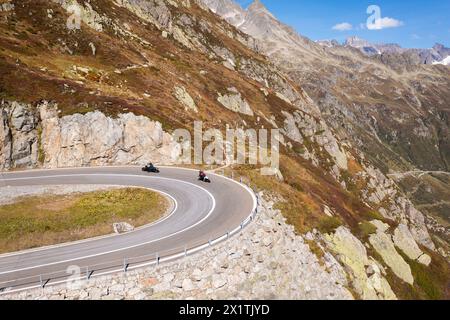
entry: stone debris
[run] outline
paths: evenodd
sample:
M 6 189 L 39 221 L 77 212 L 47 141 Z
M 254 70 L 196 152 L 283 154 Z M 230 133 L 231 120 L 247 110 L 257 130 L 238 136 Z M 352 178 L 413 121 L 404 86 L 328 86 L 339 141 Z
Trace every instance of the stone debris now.
M 134 228 L 131 224 L 124 222 L 120 222 L 118 223 L 114 223 L 113 226 L 114 233 L 119 234 L 127 233 L 133 231 L 134 229 Z

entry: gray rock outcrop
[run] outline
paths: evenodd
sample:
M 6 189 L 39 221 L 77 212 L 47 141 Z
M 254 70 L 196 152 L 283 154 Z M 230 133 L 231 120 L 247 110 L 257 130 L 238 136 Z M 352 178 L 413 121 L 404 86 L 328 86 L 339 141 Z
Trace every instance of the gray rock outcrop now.
M 391 300 L 396 298 L 387 280 L 383 277 L 381 269 L 378 263 L 373 258 L 368 257 L 366 248 L 361 241 L 357 238 L 345 227 L 339 227 L 334 234 L 324 236 L 327 246 L 333 252 L 337 254 L 341 263 L 345 266 L 348 271 L 352 281 L 353 286 L 362 299 L 370 300 L 379 299 L 386 299 Z
M 177 99 L 184 107 L 186 111 L 192 111 L 196 113 L 198 112 L 198 109 L 193 99 L 186 90 L 185 87 L 181 86 L 176 86 L 174 89 L 174 95 Z
M 59 117 L 56 105 L 46 102 L 34 106 L 12 102 L 2 102 L 0 113 L 0 169 L 4 170 L 21 167 L 36 167 L 40 165 L 46 168 L 110 165 L 144 164 L 150 161 L 161 164 L 172 164 L 176 162 L 181 152 L 181 146 L 173 140 L 172 136 L 163 130 L 161 123 L 153 121 L 143 116 L 137 116 L 131 113 L 121 114 L 116 118 L 112 118 L 98 111 L 81 114 Z
M 247 101 L 242 97 L 240 92 L 239 92 L 234 88 L 228 88 L 229 94 L 223 94 L 223 95 L 219 93 L 219 97 L 217 98 L 218 102 L 222 104 L 226 108 L 234 112 L 240 113 L 245 115 L 252 116 L 254 115 L 254 113 Z
M 0 4 L 0 12 L 8 12 L 13 11 L 15 7 L 13 3 L 9 2 L 5 2 L 5 3 Z
M 76 114 L 59 118 L 56 112 L 41 107 L 42 129 L 42 148 L 45 155 L 43 166 L 48 168 L 63 167 L 91 166 L 108 165 L 143 164 L 151 161 L 155 163 L 172 164 L 177 158 L 181 149 L 178 144 L 174 142 L 171 135 L 163 131 L 161 123 L 152 121 L 144 116 L 136 116 L 130 113 L 126 114 L 120 114 L 117 118 L 113 119 L 98 111 L 88 113 L 84 115 Z
M 428 266 L 431 262 L 430 256 L 426 254 L 420 249 L 411 233 L 406 225 L 400 224 L 396 229 L 394 233 L 393 240 L 395 245 L 407 255 L 410 259 L 415 260 L 423 264 Z
M 416 242 L 432 250 L 435 250 L 435 245 L 432 240 L 425 222 L 425 218 L 423 214 L 415 208 L 411 201 L 401 194 L 393 180 L 384 175 L 381 171 L 371 166 L 364 166 L 364 170 L 358 174 L 360 178 L 366 181 L 367 185 L 362 192 L 361 196 L 370 205 L 378 208 L 378 210 L 385 218 L 393 220 L 401 224 L 407 225 Z
M 414 283 L 414 279 L 410 267 L 396 250 L 393 242 L 390 236 L 381 229 L 377 229 L 377 233 L 370 235 L 369 240 L 370 243 L 373 247 L 383 259 L 387 266 L 392 270 L 395 275 L 404 281 L 412 285 Z
M 348 160 L 345 153 L 339 145 L 338 141 L 329 128 L 326 123 L 304 112 L 297 111 L 292 114 L 284 111 L 285 121 L 283 131 L 287 137 L 298 143 L 304 143 L 305 138 L 316 144 L 318 148 L 322 148 L 331 158 L 335 167 L 333 172 L 335 177 L 339 177 L 339 171 L 348 169 Z M 306 156 L 303 154 L 304 157 L 309 159 L 313 157 L 313 163 L 318 165 L 319 161 L 319 157 L 318 150 L 313 150 L 311 147 Z
M 37 134 L 38 122 L 36 117 L 31 108 L 25 104 L 14 102 L 9 103 L 2 101 L 0 112 L 0 169 L 10 169 L 18 167 L 33 167 L 37 165 L 38 157 L 38 138 Z

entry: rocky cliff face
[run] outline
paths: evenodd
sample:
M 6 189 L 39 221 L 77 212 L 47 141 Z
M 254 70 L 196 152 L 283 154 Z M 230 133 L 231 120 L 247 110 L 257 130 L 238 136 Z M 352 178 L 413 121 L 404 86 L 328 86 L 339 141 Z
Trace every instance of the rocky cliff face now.
M 18 167 L 35 167 L 38 163 L 38 143 L 37 132 L 38 122 L 36 116 L 30 108 L 23 104 L 16 102 L 9 103 L 2 101 L 0 111 L 0 169 L 10 169 Z
M 144 116 L 136 116 L 132 114 L 121 114 L 115 119 L 106 116 L 100 112 L 93 112 L 83 115 L 77 114 L 60 118 L 55 111 L 43 107 L 40 111 L 41 116 L 42 134 L 41 139 L 44 156 L 43 167 L 51 167 L 98 166 L 116 164 L 144 164 L 150 161 L 155 163 L 172 164 L 176 161 L 181 150 L 180 146 L 173 140 L 171 135 L 163 131 L 161 123 L 152 121 Z
M 34 108 L 30 105 L 20 104 L 16 102 L 4 103 L 2 117 L 2 123 L 0 140 L 3 169 L 42 167 L 47 168 L 139 164 L 144 164 L 150 161 L 156 163 L 173 164 L 178 158 L 182 148 L 173 140 L 171 135 L 163 131 L 161 123 L 153 121 L 143 116 L 136 116 L 132 114 L 121 114 L 116 118 L 107 117 L 101 112 L 91 112 L 84 115 L 76 114 L 59 118 L 57 106 L 44 101 Z

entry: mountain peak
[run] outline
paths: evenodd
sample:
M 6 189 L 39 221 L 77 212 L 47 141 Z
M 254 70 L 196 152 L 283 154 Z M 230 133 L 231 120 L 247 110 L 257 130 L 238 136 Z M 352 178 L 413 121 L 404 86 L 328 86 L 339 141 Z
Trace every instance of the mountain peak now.
M 448 48 L 444 45 L 440 43 L 436 43 L 432 48 L 436 50 L 436 51 L 440 51 L 449 50 L 449 48 Z
M 263 13 L 272 16 L 272 15 L 270 12 L 260 0 L 254 0 L 248 8 L 247 11 L 251 13 Z
M 363 39 L 358 37 L 359 36 L 351 36 L 353 37 L 348 37 L 345 42 L 345 45 L 356 47 L 366 46 L 370 43 L 369 42 Z
M 324 47 L 328 47 L 330 48 L 332 47 L 336 47 L 340 45 L 340 44 L 337 40 L 333 39 L 327 39 L 323 40 L 318 40 L 314 42 Z
M 258 10 L 262 9 L 266 9 L 266 8 L 263 3 L 259 0 L 254 0 L 249 7 L 249 9 Z
M 238 25 L 242 24 L 245 18 L 245 12 L 240 5 L 232 0 L 203 0 L 206 5 L 215 13 L 223 17 L 225 20 L 234 25 Z

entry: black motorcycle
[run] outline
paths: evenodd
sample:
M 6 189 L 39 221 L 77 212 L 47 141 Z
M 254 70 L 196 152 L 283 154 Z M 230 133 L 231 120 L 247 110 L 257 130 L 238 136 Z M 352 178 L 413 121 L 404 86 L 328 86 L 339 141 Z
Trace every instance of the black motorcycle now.
M 143 167 L 142 170 L 143 172 L 156 173 L 160 173 L 160 170 L 157 168 L 156 167 L 147 165 L 148 166 Z

